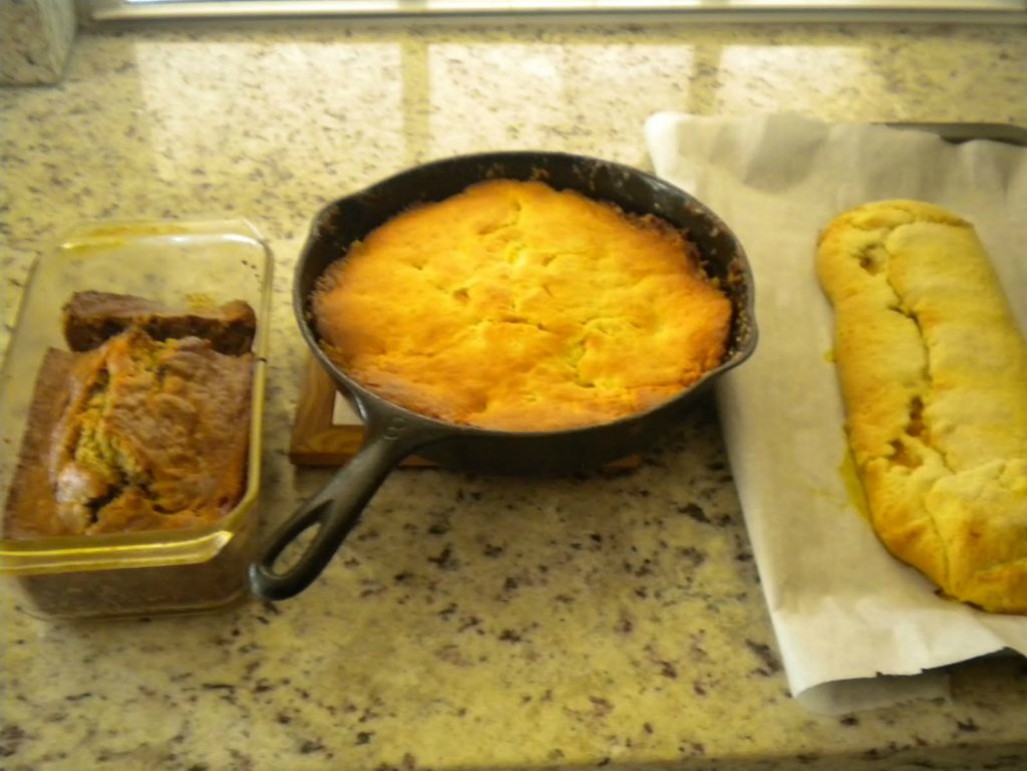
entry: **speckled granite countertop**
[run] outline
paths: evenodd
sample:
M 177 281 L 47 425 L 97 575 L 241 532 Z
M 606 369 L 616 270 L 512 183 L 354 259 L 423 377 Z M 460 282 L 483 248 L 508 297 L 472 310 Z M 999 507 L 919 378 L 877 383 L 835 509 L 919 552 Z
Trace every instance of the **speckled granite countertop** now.
M 324 577 L 299 598 L 273 606 L 256 602 L 208 616 L 106 623 L 53 624 L 26 617 L 6 590 L 0 597 L 4 688 L 0 697 L 0 766 L 6 769 L 427 769 L 609 766 L 636 769 L 1027 768 L 1027 668 L 1022 659 L 983 661 L 954 668 L 952 698 L 840 717 L 808 714 L 787 693 L 715 418 L 706 404 L 636 470 L 555 480 L 498 479 L 427 470 L 394 473 Z M 80 36 L 60 86 L 0 90 L 2 166 L 0 222 L 5 320 L 9 326 L 29 262 L 69 222 L 102 217 L 244 215 L 265 233 L 277 257 L 277 292 L 266 420 L 264 518 L 276 522 L 324 481 L 325 472 L 293 470 L 285 455 L 304 354 L 287 303 L 291 267 L 308 220 L 322 203 L 410 164 L 458 152 L 505 148 L 563 149 L 645 165 L 642 121 L 657 109 L 726 114 L 788 109 L 827 119 L 1027 122 L 1027 37 L 1021 28 L 587 27 L 410 30 L 279 23 L 274 26 L 98 31 Z

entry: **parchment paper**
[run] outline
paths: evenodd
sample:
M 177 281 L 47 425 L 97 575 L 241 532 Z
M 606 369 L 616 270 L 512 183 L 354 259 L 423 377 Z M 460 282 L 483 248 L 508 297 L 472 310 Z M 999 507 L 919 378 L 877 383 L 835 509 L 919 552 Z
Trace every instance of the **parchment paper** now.
M 848 457 L 840 394 L 830 357 L 833 316 L 814 274 L 815 240 L 820 229 L 836 214 L 859 203 L 888 198 L 918 198 L 950 208 L 975 224 L 1014 308 L 1020 327 L 1027 330 L 1027 150 L 984 140 L 954 146 L 929 133 L 866 125 L 825 124 L 790 115 L 719 119 L 660 113 L 647 121 L 646 138 L 656 173 L 692 193 L 719 213 L 738 235 L 751 259 L 756 279 L 756 317 L 761 337 L 754 357 L 720 381 L 717 396 L 725 437 L 762 583 L 793 695 L 813 710 L 831 713 L 869 708 L 915 697 L 945 694 L 948 679 L 930 669 L 1000 651 L 1027 654 L 1027 617 L 989 614 L 936 597 L 930 582 L 886 553 L 858 508 L 844 469 Z

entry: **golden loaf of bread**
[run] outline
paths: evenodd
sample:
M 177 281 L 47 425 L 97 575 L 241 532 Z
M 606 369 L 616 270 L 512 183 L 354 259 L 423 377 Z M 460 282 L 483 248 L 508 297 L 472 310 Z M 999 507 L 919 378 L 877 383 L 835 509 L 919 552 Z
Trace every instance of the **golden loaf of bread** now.
M 454 423 L 511 431 L 559 430 L 606 422 L 643 411 L 671 398 L 722 362 L 733 312 L 729 299 L 704 273 L 694 246 L 668 224 L 653 217 L 632 217 L 613 206 L 537 182 L 496 180 L 480 183 L 446 200 L 409 209 L 378 228 L 327 269 L 311 299 L 316 326 L 328 355 L 352 377 L 383 397 L 420 413 Z
M 835 311 L 835 358 L 846 410 L 849 442 L 877 536 L 895 556 L 919 569 L 939 586 L 945 595 L 994 612 L 1027 613 L 1027 348 L 984 249 L 971 224 L 943 209 L 926 203 L 899 200 L 868 204 L 839 215 L 821 234 L 817 257 L 817 273 Z

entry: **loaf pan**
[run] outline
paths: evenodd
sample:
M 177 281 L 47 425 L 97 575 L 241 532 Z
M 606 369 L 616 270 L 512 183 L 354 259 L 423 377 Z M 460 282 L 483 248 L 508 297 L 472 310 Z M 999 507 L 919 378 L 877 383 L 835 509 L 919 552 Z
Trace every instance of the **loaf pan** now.
M 74 228 L 38 259 L 32 267 L 0 377 L 0 421 L 3 444 L 0 479 L 6 495 L 14 475 L 37 373 L 48 348 L 67 349 L 61 330 L 61 305 L 76 291 L 93 290 L 142 296 L 176 307 L 241 299 L 251 304 L 257 316 L 246 487 L 237 505 L 216 524 L 183 530 L 15 539 L 4 533 L 0 543 L 0 578 L 22 594 L 20 606 L 31 615 L 46 618 L 107 618 L 205 610 L 224 606 L 246 595 L 246 567 L 256 535 L 256 505 L 260 482 L 261 427 L 272 274 L 271 254 L 254 228 L 243 220 L 206 220 L 202 221 L 127 221 L 87 223 Z

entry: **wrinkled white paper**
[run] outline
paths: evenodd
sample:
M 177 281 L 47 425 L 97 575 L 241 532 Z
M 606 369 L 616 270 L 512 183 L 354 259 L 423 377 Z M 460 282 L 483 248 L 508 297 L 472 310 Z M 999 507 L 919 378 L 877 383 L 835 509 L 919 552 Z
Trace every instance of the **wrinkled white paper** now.
M 943 205 L 975 223 L 1024 330 L 1027 322 L 1027 150 L 989 140 L 953 145 L 930 133 L 861 124 L 826 124 L 790 115 L 721 119 L 658 113 L 646 123 L 646 139 L 656 173 L 692 193 L 716 211 L 731 226 L 749 253 L 756 279 L 756 317 L 760 335 L 756 354 L 722 381 L 716 392 L 726 441 L 766 598 L 793 694 L 815 711 L 836 712 L 870 708 L 910 698 L 945 694 L 948 680 L 941 674 L 923 671 L 1011 648 L 1027 656 L 1027 617 L 989 614 L 936 597 L 929 581 L 885 552 L 847 490 L 842 468 L 847 455 L 841 398 L 830 357 L 833 315 L 813 273 L 817 232 L 837 213 L 866 201 L 911 197 Z

